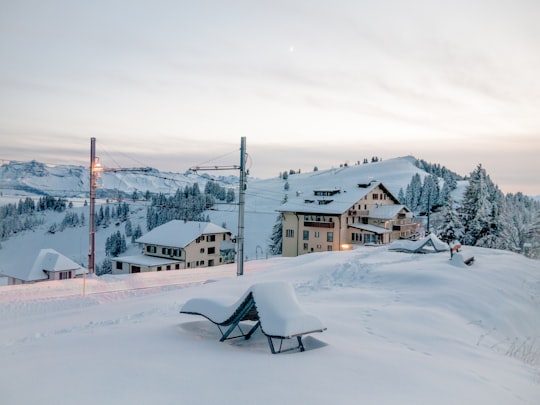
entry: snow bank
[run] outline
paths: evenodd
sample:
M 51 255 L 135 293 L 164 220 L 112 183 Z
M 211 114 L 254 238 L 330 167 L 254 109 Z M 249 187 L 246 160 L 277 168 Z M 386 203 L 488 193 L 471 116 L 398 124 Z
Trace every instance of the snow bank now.
M 185 285 L 165 271 L 136 279 L 99 278 L 90 282 L 97 288 L 85 296 L 55 282 L 33 286 L 0 287 L 0 401 L 7 404 L 64 403 L 130 403 L 251 404 L 337 403 L 432 404 L 536 404 L 540 397 L 540 360 L 538 341 L 540 334 L 540 263 L 509 252 L 475 248 L 466 251 L 476 256 L 474 266 L 462 268 L 451 265 L 447 255 L 415 255 L 389 251 L 382 246 L 347 251 L 312 254 L 290 259 L 279 258 L 245 263 L 245 276 L 235 277 L 234 266 L 228 276 L 218 278 L 216 273 L 186 275 Z M 322 319 L 327 332 L 306 338 L 307 352 L 272 356 L 264 335 L 258 331 L 248 340 L 237 339 L 220 343 L 218 329 L 205 319 L 177 313 L 188 300 L 195 297 L 218 298 L 233 303 L 254 284 L 279 281 L 291 284 L 304 309 Z M 119 283 L 126 287 L 120 290 L 111 288 Z

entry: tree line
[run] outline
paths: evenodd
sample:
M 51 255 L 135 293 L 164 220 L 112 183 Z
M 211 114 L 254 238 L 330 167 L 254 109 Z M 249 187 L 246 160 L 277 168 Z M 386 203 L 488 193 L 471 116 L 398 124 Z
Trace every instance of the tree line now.
M 422 183 L 418 174 L 414 175 L 405 193 L 401 189 L 398 199 L 417 214 L 431 214 L 433 226 L 431 230 L 447 243 L 457 240 L 466 245 L 507 250 L 521 253 L 531 257 L 540 258 L 540 202 L 526 196 L 521 193 L 505 195 L 491 179 L 480 163 L 470 175 L 462 198 L 454 202 L 451 192 L 456 188 L 456 175 L 443 171 L 437 172 L 445 177 L 441 189 L 437 175 L 433 174 L 427 175 Z
M 226 203 L 233 203 L 235 199 L 234 189 L 227 189 L 214 182 L 210 181 L 206 183 L 204 193 L 200 191 L 198 183 L 186 186 L 182 189 L 178 188 L 174 195 L 170 196 L 160 193 L 151 196 L 151 204 L 147 209 L 147 228 L 149 231 L 156 227 L 172 220 L 210 221 L 209 215 L 204 215 L 205 211 L 211 208 L 216 204 L 216 200 L 222 201 Z

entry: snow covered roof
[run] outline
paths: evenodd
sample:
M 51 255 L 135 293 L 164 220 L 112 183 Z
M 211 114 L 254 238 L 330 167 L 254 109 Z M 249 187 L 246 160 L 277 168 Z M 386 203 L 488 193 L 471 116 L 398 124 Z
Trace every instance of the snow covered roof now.
M 391 233 L 392 231 L 388 229 L 384 229 L 384 228 L 369 224 L 351 224 L 353 225 L 349 225 L 349 227 L 358 229 L 363 230 L 377 234 Z
M 413 253 L 424 253 L 439 252 L 448 251 L 449 249 L 448 245 L 440 240 L 435 234 L 431 234 L 426 237 L 416 241 L 404 240 L 398 240 L 391 243 L 388 247 L 389 251 L 390 250 Z
M 390 191 L 380 182 L 371 180 L 372 181 L 358 181 L 345 188 L 334 189 L 335 193 L 331 195 L 320 195 L 322 188 L 318 188 L 308 194 L 304 193 L 299 193 L 295 196 L 289 197 L 288 202 L 279 207 L 277 211 L 282 212 L 292 212 L 322 214 L 333 214 L 338 215 L 343 213 L 376 188 L 379 187 L 383 188 L 388 195 L 398 203 L 398 199 L 392 195 Z
M 10 277 L 25 281 L 35 281 L 46 280 L 49 278 L 46 272 L 74 271 L 78 274 L 87 273 L 87 269 L 53 249 L 41 249 L 36 258 L 31 268 L 20 267 L 11 269 L 10 268 L 9 273 L 3 270 L 3 274 Z
M 365 216 L 369 218 L 386 219 L 391 219 L 395 217 L 399 213 L 403 210 L 410 212 L 410 210 L 404 205 L 399 204 L 395 205 L 382 205 L 370 209 L 369 214 Z
M 201 235 L 229 233 L 232 233 L 226 229 L 209 222 L 197 222 L 191 221 L 173 220 L 155 228 L 146 234 L 136 240 L 136 242 L 140 243 L 164 246 L 184 248 Z
M 145 255 L 133 255 L 131 256 L 116 257 L 111 260 L 118 262 L 133 264 L 144 266 L 156 266 L 172 264 L 179 263 L 179 261 L 166 258 L 163 258 Z

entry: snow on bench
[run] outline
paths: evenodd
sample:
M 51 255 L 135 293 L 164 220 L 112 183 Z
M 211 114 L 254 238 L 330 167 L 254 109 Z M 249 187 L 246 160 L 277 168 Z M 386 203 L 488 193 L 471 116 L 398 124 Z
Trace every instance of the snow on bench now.
M 297 350 L 304 351 L 302 340 L 303 335 L 326 330 L 321 321 L 315 316 L 307 313 L 300 307 L 293 288 L 290 284 L 283 282 L 272 282 L 252 285 L 233 305 L 225 305 L 216 300 L 200 298 L 189 299 L 183 306 L 180 313 L 203 316 L 218 326 L 222 336 L 220 341 L 241 337 L 249 339 L 258 327 L 267 338 L 272 353 L 279 353 L 291 350 Z M 246 334 L 240 327 L 240 321 L 257 321 Z M 298 344 L 294 347 L 283 349 L 283 340 L 296 338 Z M 278 339 L 280 344 L 277 350 L 274 345 L 273 339 Z M 229 336 L 236 328 L 240 331 L 239 335 Z M 225 332 L 222 327 L 229 327 Z

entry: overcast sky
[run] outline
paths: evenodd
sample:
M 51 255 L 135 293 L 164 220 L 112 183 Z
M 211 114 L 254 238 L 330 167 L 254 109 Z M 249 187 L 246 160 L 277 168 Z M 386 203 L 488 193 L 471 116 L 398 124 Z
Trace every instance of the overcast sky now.
M 289 169 L 322 169 L 377 156 L 387 158 L 410 155 L 441 164 L 465 176 L 481 163 L 503 191 L 540 195 L 540 0 L 464 0 L 240 1 L 158 1 L 0 0 L 0 159 L 88 165 L 90 137 L 96 137 L 98 154 L 106 166 L 150 166 L 179 173 L 197 164 L 238 164 L 240 137 L 246 136 L 251 176 L 270 177 Z

